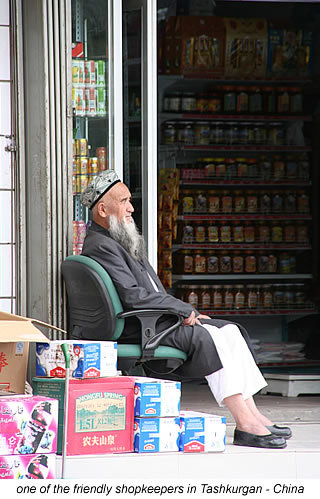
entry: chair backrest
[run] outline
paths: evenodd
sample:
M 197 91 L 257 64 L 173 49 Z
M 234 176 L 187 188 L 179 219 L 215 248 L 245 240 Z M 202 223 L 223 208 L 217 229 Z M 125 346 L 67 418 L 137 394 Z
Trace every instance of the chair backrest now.
M 66 287 L 68 302 L 67 306 L 68 310 L 68 332 L 71 339 L 104 340 L 111 340 L 115 341 L 121 336 L 124 326 L 124 319 L 117 318 L 117 314 L 124 311 L 115 287 L 107 271 L 98 263 L 94 260 L 82 255 L 73 255 L 66 258 L 62 265 L 62 272 Z

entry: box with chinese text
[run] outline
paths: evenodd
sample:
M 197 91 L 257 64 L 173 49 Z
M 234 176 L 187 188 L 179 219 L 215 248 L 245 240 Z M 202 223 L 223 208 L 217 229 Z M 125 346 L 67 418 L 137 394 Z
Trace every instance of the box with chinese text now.
M 0 479 L 52 479 L 56 478 L 56 454 L 31 454 L 29 455 L 18 455 L 4 456 L 0 455 Z

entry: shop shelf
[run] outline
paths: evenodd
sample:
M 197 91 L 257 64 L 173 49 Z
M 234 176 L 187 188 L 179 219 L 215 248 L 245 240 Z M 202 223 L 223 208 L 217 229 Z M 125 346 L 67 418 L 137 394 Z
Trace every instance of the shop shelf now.
M 203 250 L 207 249 L 210 250 L 240 250 L 238 249 L 245 250 L 243 249 L 250 250 L 292 250 L 296 251 L 299 250 L 311 250 L 312 248 L 310 244 L 294 243 L 246 243 L 242 242 L 236 243 L 232 242 L 228 243 L 198 243 L 183 243 L 174 245 L 172 248 L 173 251 L 176 251 L 180 249 Z
M 253 280 L 260 281 L 276 281 L 280 280 L 284 281 L 303 280 L 307 280 L 312 279 L 312 273 L 278 274 L 257 274 L 259 273 L 251 274 L 236 274 L 232 273 L 230 274 L 173 274 L 172 277 L 173 282 L 180 281 L 236 281 L 249 281 Z
M 198 308 L 200 313 L 212 316 L 259 316 L 263 315 L 264 316 L 268 315 L 272 316 L 283 315 L 301 315 L 313 313 L 316 313 L 316 310 L 314 306 L 308 306 L 299 308 L 290 308 L 268 309 L 238 309 L 222 310 L 210 308 L 211 309 L 202 309 L 200 305 Z
M 309 152 L 313 149 L 308 146 L 281 145 L 277 146 L 269 145 L 233 145 L 223 144 L 221 145 L 181 145 L 180 148 L 186 151 L 210 151 L 227 152 L 232 151 L 243 152 L 248 151 L 271 152 Z
M 223 121 L 263 121 L 261 122 L 270 121 L 275 121 L 279 122 L 286 121 L 294 121 L 298 120 L 305 121 L 312 121 L 312 116 L 304 114 L 296 114 L 286 115 L 276 114 L 272 115 L 264 114 L 259 115 L 247 114 L 230 114 L 226 113 L 222 114 L 208 113 L 176 113 L 164 112 L 159 114 L 160 120 L 190 120 L 211 121 L 209 120 L 218 121 L 216 120 Z
M 200 187 L 216 185 L 241 186 L 247 185 L 251 187 L 269 187 L 278 186 L 302 187 L 306 187 L 311 186 L 311 182 L 309 180 L 289 179 L 272 179 L 250 178 L 235 178 L 231 179 L 206 177 L 205 176 L 198 178 L 184 178 L 183 176 L 179 183 L 183 186 L 187 185 L 191 187 Z
M 211 214 L 213 215 L 205 214 L 188 214 L 178 216 L 178 220 L 187 221 L 198 221 L 237 220 L 248 220 L 246 221 L 255 220 L 311 220 L 312 218 L 310 214 L 304 214 L 298 213 L 286 214 L 282 213 L 276 214 L 262 214 L 257 213 L 255 214 Z

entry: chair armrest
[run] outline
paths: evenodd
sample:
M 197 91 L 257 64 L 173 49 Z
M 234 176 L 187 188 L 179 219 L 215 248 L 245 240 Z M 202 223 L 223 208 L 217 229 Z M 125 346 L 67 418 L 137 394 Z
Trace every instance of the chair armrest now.
M 139 319 L 141 326 L 141 338 L 142 358 L 150 358 L 154 356 L 154 351 L 159 345 L 162 339 L 181 325 L 183 319 L 179 314 L 163 309 L 140 309 L 142 310 L 137 310 L 120 313 L 116 316 L 123 319 L 131 317 L 135 317 Z M 158 320 L 163 315 L 171 315 L 176 317 L 176 321 L 173 325 L 157 334 L 156 331 L 156 324 Z

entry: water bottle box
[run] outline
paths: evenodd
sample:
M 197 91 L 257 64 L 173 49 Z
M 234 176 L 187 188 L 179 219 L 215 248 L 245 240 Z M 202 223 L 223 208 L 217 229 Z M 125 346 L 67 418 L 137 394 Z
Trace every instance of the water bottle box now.
M 180 451 L 187 452 L 221 452 L 225 450 L 226 424 L 226 419 L 225 417 L 193 411 L 182 411 L 180 415 L 181 432 L 180 445 Z
M 39 396 L 22 396 L 4 397 L 0 397 L 0 455 L 35 454 L 33 453 L 47 454 L 56 452 L 57 448 L 58 412 L 58 400 Z
M 53 341 L 49 343 L 36 343 L 36 376 L 54 377 L 61 378 L 65 377 L 66 368 L 64 355 L 61 346 L 62 343 L 67 344 L 70 356 L 70 375 L 74 378 L 92 378 L 112 376 L 117 376 L 117 343 L 110 341 L 102 341 L 98 342 L 88 341 L 81 341 L 81 343 L 70 340 L 64 341 Z
M 0 455 L 0 479 L 52 479 L 56 478 L 56 454 L 31 454 L 29 455 L 18 455 L 4 456 Z
M 135 418 L 134 425 L 134 451 L 138 453 L 172 452 L 176 452 L 179 451 L 180 432 L 180 421 L 179 417 L 167 417 L 165 418 Z
M 181 388 L 181 382 L 140 377 L 135 377 L 135 384 L 134 399 L 135 403 L 134 410 L 135 417 L 178 417 L 180 410 Z

